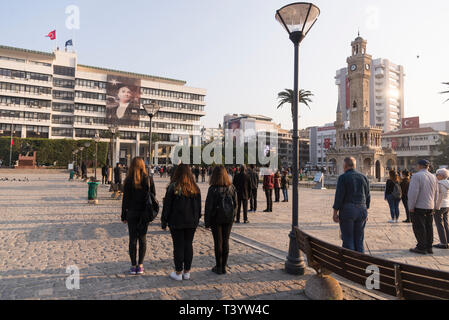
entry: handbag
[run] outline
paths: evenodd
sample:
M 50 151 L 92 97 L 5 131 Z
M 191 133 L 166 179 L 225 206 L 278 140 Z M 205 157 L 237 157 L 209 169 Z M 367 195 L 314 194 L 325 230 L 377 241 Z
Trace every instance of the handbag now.
M 150 223 L 154 221 L 158 215 L 159 211 L 159 203 L 155 197 L 151 192 L 148 192 L 148 193 L 145 206 L 145 211 L 144 218 L 145 222 Z

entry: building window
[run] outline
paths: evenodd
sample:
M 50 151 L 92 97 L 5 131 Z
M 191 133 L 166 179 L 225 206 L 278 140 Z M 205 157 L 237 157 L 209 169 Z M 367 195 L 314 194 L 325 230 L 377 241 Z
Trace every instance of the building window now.
M 106 98 L 105 94 L 88 92 L 80 91 L 76 91 L 76 97 L 82 99 L 101 100 L 106 100 Z
M 107 107 L 98 105 L 80 104 L 76 104 L 75 106 L 75 110 L 83 112 L 94 112 L 105 113 Z
M 62 79 L 54 78 L 53 81 L 53 85 L 56 87 L 66 88 L 73 89 L 75 86 L 75 82 L 72 80 Z
M 55 64 L 54 69 L 54 74 L 66 76 L 70 77 L 74 77 L 75 75 L 75 68 L 60 66 L 56 66 Z
M 52 106 L 52 110 L 54 111 L 70 113 L 73 113 L 75 107 L 73 104 L 57 103 L 53 103 Z
M 19 93 L 19 92 L 23 93 L 36 94 L 34 95 L 48 94 L 46 95 L 51 94 L 51 88 L 47 87 L 34 86 L 28 85 L 10 83 L 4 82 L 0 82 L 0 90 L 5 91 L 9 91 Z
M 97 89 L 106 89 L 106 83 L 104 82 L 90 80 L 80 79 L 76 79 L 76 84 L 77 86 L 86 87 Z
M 60 91 L 54 90 L 53 93 L 53 98 L 56 99 L 72 101 L 74 100 L 74 93 L 72 92 Z
M 73 129 L 65 128 L 52 128 L 52 136 L 59 137 L 73 137 Z
M 0 96 L 0 104 L 5 105 L 17 105 L 26 106 L 32 108 L 50 108 L 51 106 L 51 101 L 46 100 L 42 100 L 23 98 L 16 97 Z

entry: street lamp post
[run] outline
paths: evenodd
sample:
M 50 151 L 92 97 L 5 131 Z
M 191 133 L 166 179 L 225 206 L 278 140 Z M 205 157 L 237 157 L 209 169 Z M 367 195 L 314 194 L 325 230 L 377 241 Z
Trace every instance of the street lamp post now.
M 98 129 L 95 135 L 94 142 L 95 140 L 95 170 L 94 175 L 96 182 L 97 180 L 97 175 L 98 157 L 98 142 L 99 144 L 101 137 L 100 139 L 100 135 L 98 131 Z
M 88 167 L 88 148 L 89 148 L 91 144 L 88 142 L 87 141 L 84 145 L 86 149 L 86 175 L 87 173 L 88 169 L 87 165 Z
M 299 200 L 298 193 L 298 144 L 299 140 L 298 133 L 298 120 L 299 114 L 298 109 L 299 87 L 299 45 L 308 33 L 318 18 L 320 11 L 318 7 L 310 3 L 297 2 L 299 3 L 293 3 L 283 7 L 276 12 L 276 19 L 286 30 L 289 34 L 290 39 L 294 45 L 294 81 L 293 114 L 293 164 L 292 168 L 293 172 L 292 187 L 293 196 L 292 217 L 292 229 L 290 233 L 289 253 L 285 265 L 285 269 L 287 273 L 295 275 L 303 275 L 305 271 L 305 267 L 304 260 L 299 249 L 295 233 L 295 228 L 299 226 L 298 219 L 298 204 Z
M 150 171 L 150 169 L 152 165 L 152 120 L 154 116 L 158 113 L 160 109 L 159 105 L 153 102 L 149 104 L 146 104 L 143 106 L 150 119 L 149 134 L 149 138 L 148 159 L 148 167 Z

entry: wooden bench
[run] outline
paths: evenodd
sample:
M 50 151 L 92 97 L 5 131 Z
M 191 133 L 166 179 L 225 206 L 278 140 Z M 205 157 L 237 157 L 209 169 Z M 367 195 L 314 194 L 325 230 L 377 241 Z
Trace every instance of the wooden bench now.
M 405 264 L 377 258 L 342 248 L 325 242 L 311 236 L 296 227 L 295 232 L 299 248 L 306 256 L 309 267 L 314 268 L 319 275 L 327 275 L 334 273 L 353 282 L 366 286 L 367 280 L 373 274 L 366 269 L 371 266 L 377 267 L 380 272 L 380 287 L 377 291 L 402 299 L 411 300 L 449 300 L 449 273 Z

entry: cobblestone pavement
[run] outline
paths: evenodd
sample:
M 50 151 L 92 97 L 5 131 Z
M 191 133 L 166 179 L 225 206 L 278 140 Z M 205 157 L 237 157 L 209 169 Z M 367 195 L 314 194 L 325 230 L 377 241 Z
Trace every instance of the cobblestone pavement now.
M 135 277 L 125 275 L 130 263 L 127 252 L 128 238 L 127 227 L 120 223 L 120 201 L 111 200 L 107 186 L 99 187 L 100 206 L 87 206 L 87 185 L 80 182 L 68 182 L 66 173 L 42 174 L 35 171 L 19 173 L 0 169 L 0 179 L 4 177 L 22 179 L 27 175 L 29 182 L 0 182 L 0 299 L 273 299 L 306 299 L 303 293 L 305 282 L 313 273 L 309 269 L 304 277 L 294 277 L 283 272 L 283 266 L 288 247 L 288 234 L 291 227 L 291 206 L 287 203 L 274 203 L 274 213 L 263 213 L 265 206 L 264 193 L 259 189 L 259 212 L 248 215 L 251 223 L 247 225 L 235 225 L 232 236 L 229 275 L 218 277 L 209 271 L 214 264 L 212 236 L 209 231 L 199 228 L 195 238 L 195 254 L 191 281 L 176 283 L 167 278 L 173 267 L 171 239 L 169 233 L 161 230 L 159 220 L 149 227 L 148 250 L 146 261 L 146 275 Z M 377 256 L 442 270 L 449 270 L 449 253 L 437 250 L 434 256 L 416 257 L 407 251 L 415 242 L 411 226 L 403 224 L 393 225 L 388 224 L 389 212 L 382 193 L 375 192 L 366 235 L 367 252 Z M 300 188 L 300 224 L 306 231 L 326 241 L 340 245 L 338 226 L 331 221 L 334 190 L 320 191 Z M 73 265 L 78 266 L 81 275 L 80 290 L 67 290 L 65 283 L 67 277 L 66 268 Z M 345 299 L 370 299 L 371 297 L 344 286 Z M 155 178 L 158 198 L 162 199 L 168 179 Z M 200 183 L 204 202 L 208 187 L 207 183 Z
M 161 231 L 159 221 L 150 227 L 148 238 L 148 255 L 146 261 L 146 276 L 129 276 L 125 273 L 129 268 L 127 228 L 120 221 L 120 201 L 111 200 L 107 187 L 99 187 L 100 206 L 87 206 L 87 185 L 80 182 L 66 182 L 67 174 L 27 174 L 29 182 L 0 182 L 0 299 L 232 299 L 280 299 L 301 300 L 306 299 L 303 293 L 305 282 L 310 275 L 296 277 L 284 274 L 282 261 L 244 244 L 231 241 L 230 273 L 226 276 L 217 276 L 210 271 L 214 264 L 212 236 L 209 231 L 199 228 L 194 243 L 195 253 L 191 281 L 175 282 L 169 279 L 168 275 L 173 269 L 171 237 L 168 232 Z M 68 276 L 66 268 L 73 265 L 78 266 L 81 275 L 80 290 L 67 290 L 65 283 Z M 13 174 L 0 171 L 0 177 L 23 178 L 20 174 Z M 166 183 L 158 180 L 159 198 Z

